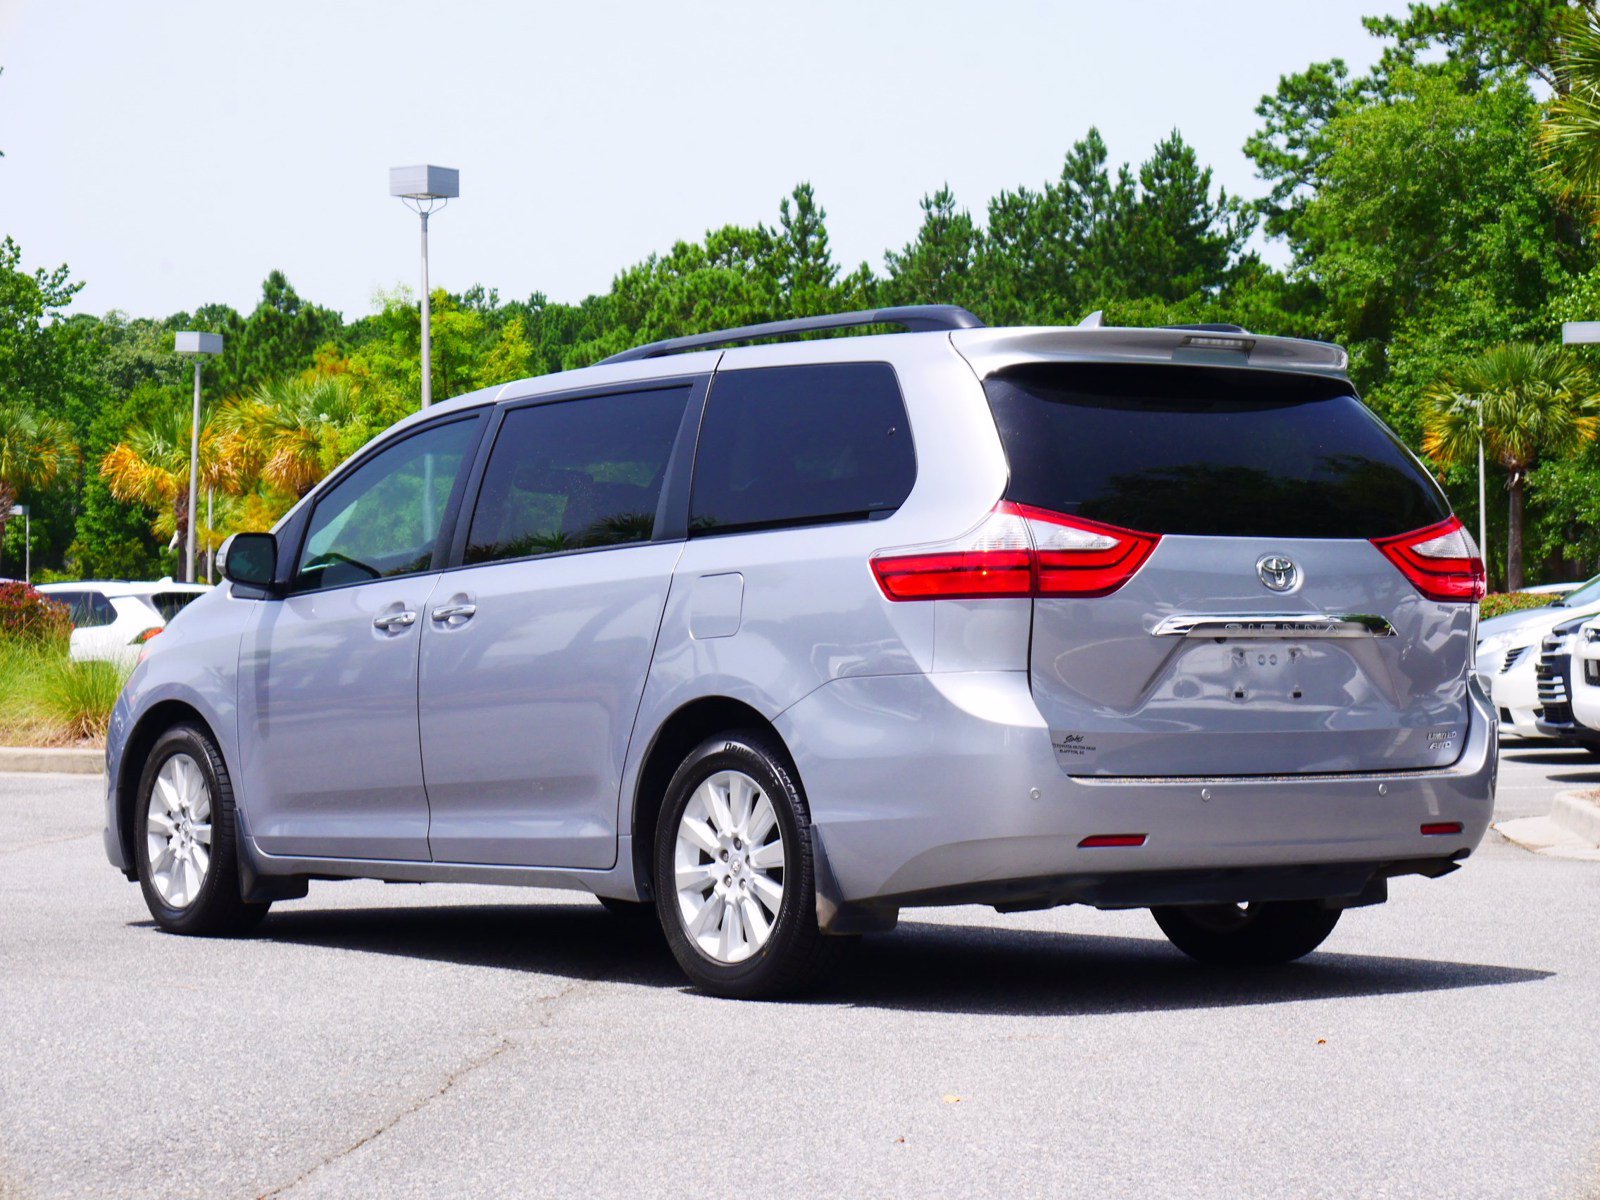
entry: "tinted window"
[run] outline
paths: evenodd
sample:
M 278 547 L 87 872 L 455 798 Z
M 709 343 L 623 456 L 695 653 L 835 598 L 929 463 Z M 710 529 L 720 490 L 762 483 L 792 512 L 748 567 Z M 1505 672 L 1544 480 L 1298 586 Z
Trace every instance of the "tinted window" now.
M 649 540 L 652 536 L 666 468 L 689 395 L 687 386 L 535 405 L 507 411 L 496 436 L 469 531 L 466 562 L 479 563 Z
M 1338 381 L 1253 371 L 1100 365 L 1027 369 L 990 379 L 985 385 L 1011 467 L 1007 499 L 1126 527 L 1161 534 L 1270 537 L 1371 538 L 1408 532 L 1446 518 L 1449 510 L 1437 486 L 1391 433 Z
M 296 587 L 301 590 L 325 588 L 431 569 L 441 522 L 466 452 L 471 448 L 477 422 L 469 419 L 427 429 L 388 446 L 343 478 L 317 501 L 297 566 Z
M 115 609 L 102 593 L 90 591 L 61 592 L 45 593 L 47 599 L 66 605 L 70 608 L 72 625 L 76 628 L 94 628 L 112 624 L 116 619 Z
M 163 592 L 147 597 L 148 602 L 156 608 L 165 620 L 170 621 L 179 612 L 201 594 L 197 592 Z
M 840 364 L 768 368 L 728 372 L 715 377 L 702 425 L 693 481 L 691 528 L 698 532 L 858 518 L 894 510 L 905 500 L 915 480 L 915 457 L 905 408 L 893 370 L 887 364 Z

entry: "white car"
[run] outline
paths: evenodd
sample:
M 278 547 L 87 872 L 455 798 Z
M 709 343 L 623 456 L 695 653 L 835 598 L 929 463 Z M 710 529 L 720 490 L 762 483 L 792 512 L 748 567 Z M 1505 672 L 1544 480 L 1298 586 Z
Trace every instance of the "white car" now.
M 154 582 L 108 581 L 100 580 L 40 585 L 37 589 L 43 596 L 70 606 L 73 626 L 69 651 L 72 661 L 109 661 L 133 663 L 143 643 L 162 631 L 167 623 L 192 600 L 211 589 L 206 585 L 175 582 L 164 578 Z
M 1570 664 L 1568 682 L 1573 721 L 1580 731 L 1587 732 L 1594 739 L 1600 739 L 1600 617 L 1584 623 L 1575 633 L 1570 642 Z M 1586 745 L 1590 744 L 1589 739 L 1580 739 Z
M 1479 623 L 1475 673 L 1498 712 L 1501 736 L 1534 737 L 1546 736 L 1536 727 L 1540 704 L 1536 674 L 1542 639 L 1557 625 L 1576 616 L 1600 614 L 1600 576 L 1595 577 L 1547 607 L 1508 613 Z

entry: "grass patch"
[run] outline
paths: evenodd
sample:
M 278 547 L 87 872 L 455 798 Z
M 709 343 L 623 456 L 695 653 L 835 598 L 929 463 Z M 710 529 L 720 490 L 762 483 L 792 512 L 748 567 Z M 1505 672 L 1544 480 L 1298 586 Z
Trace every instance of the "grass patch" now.
M 70 662 L 63 642 L 36 643 L 0 637 L 0 745 L 68 745 L 102 739 L 128 671 L 117 664 L 105 662 Z

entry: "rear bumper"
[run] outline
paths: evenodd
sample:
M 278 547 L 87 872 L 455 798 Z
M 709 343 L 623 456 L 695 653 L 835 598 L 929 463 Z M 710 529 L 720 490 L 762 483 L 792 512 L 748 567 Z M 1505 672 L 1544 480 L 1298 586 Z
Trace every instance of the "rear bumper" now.
M 840 904 L 978 902 L 1030 906 L 1046 880 L 1062 898 L 1119 907 L 1172 902 L 1174 873 L 1231 879 L 1228 889 L 1282 877 L 1282 868 L 1343 867 L 1369 881 L 1399 864 L 1438 864 L 1438 874 L 1478 846 L 1491 819 L 1497 759 L 1496 717 L 1475 681 L 1469 686 L 1471 719 L 1461 756 L 1449 768 L 1350 775 L 1149 779 L 1071 777 L 1058 765 L 1046 725 L 1032 699 L 1026 672 L 972 672 L 833 680 L 780 715 L 777 725 L 795 756 L 835 899 Z M 1086 836 L 1143 833 L 1138 847 L 1080 848 Z M 1309 889 L 1324 896 L 1353 895 L 1350 884 L 1329 882 Z M 1422 834 L 1422 825 L 1460 822 L 1458 834 Z

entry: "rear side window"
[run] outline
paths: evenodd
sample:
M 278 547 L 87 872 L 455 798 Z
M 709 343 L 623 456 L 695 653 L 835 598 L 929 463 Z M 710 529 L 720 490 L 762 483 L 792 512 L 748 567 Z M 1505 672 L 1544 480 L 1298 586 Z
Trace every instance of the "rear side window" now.
M 1010 464 L 1008 500 L 1157 534 L 1244 537 L 1373 538 L 1405 533 L 1442 520 L 1450 513 L 1440 489 L 1390 431 L 1356 398 L 1347 382 L 1284 374 L 1178 366 L 1054 365 L 1019 369 L 987 380 L 985 387 Z
M 470 527 L 465 561 L 481 563 L 642 541 L 652 538 L 666 469 L 691 389 L 675 387 L 536 405 L 507 411 L 496 437 Z
M 201 594 L 194 592 L 162 592 L 147 597 L 149 603 L 154 606 L 165 620 L 170 621 L 184 608 Z
M 107 597 L 98 592 L 89 591 L 63 592 L 46 593 L 47 599 L 70 606 L 72 623 L 75 628 L 95 628 L 112 624 L 116 619 L 116 612 Z
M 881 362 L 764 368 L 717 374 L 703 418 L 693 480 L 691 531 L 716 532 L 864 518 L 893 511 L 905 500 L 916 478 L 915 456 L 904 404 L 893 369 Z

